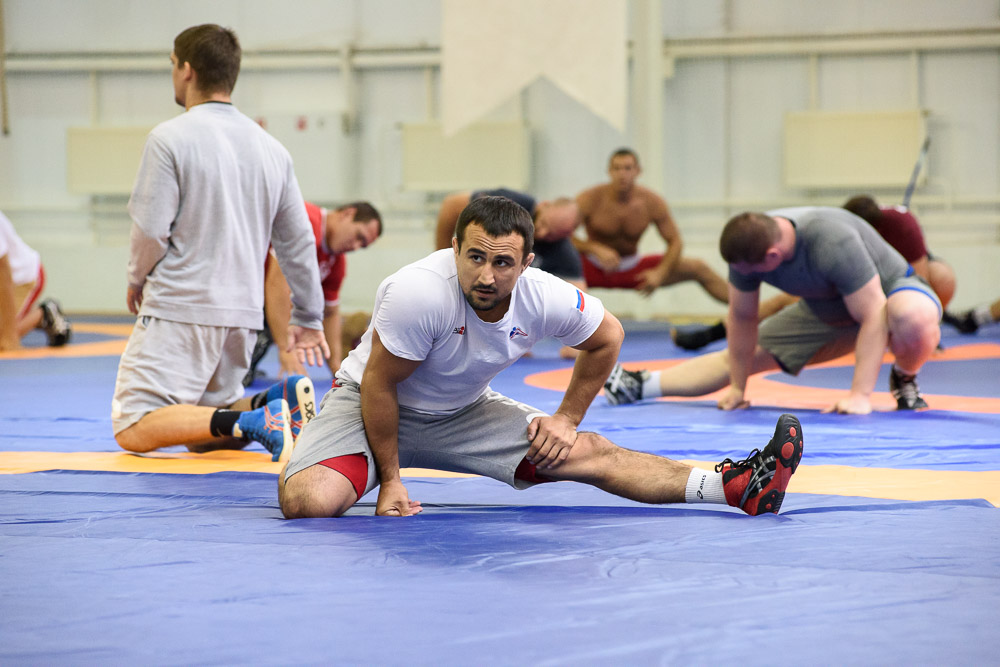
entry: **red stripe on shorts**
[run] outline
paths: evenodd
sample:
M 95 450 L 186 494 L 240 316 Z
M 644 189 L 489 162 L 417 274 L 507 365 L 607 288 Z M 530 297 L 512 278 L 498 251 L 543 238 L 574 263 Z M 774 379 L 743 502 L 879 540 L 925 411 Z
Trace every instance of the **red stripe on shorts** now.
M 359 453 L 329 458 L 318 463 L 340 473 L 350 481 L 356 492 L 358 500 L 363 495 L 367 485 L 368 469 L 367 458 L 364 454 Z
M 556 481 L 537 473 L 535 464 L 531 463 L 526 459 L 522 459 L 515 471 L 515 479 L 535 483 L 546 483 Z

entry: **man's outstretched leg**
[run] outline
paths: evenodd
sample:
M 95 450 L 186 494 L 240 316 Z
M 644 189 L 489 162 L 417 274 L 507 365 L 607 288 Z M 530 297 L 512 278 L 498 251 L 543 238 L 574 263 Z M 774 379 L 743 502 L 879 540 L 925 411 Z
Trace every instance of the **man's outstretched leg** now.
M 755 449 L 744 459 L 736 461 L 727 458 L 710 471 L 698 469 L 667 458 L 621 448 L 596 433 L 581 433 L 567 460 L 557 467 L 537 471 L 550 479 L 589 483 L 610 493 L 641 502 L 654 504 L 688 502 L 705 502 L 725 504 L 741 509 L 748 514 L 777 513 L 781 506 L 790 478 L 797 468 L 803 453 L 802 428 L 797 418 L 789 414 L 779 416 L 773 437 L 762 450 Z
M 689 327 L 684 329 L 672 328 L 671 333 L 671 338 L 678 347 L 691 351 L 699 349 L 715 341 L 725 339 L 727 335 L 725 323 L 721 320 L 715 324 Z M 787 306 L 796 302 L 799 298 L 786 294 L 779 294 L 766 300 L 759 305 L 758 316 L 760 322 Z
M 663 283 L 663 287 L 687 281 L 695 281 L 713 298 L 723 304 L 728 303 L 728 281 L 718 274 L 704 261 L 696 258 L 686 257 L 680 257 L 676 263 L 671 273 Z
M 174 404 L 151 410 L 139 419 L 115 431 L 116 440 L 123 449 L 136 452 L 146 452 L 171 445 L 186 445 L 190 451 L 201 453 L 221 449 L 244 448 L 249 441 L 257 441 L 272 453 L 272 461 L 288 461 L 302 427 L 316 415 L 315 393 L 311 380 L 305 376 L 291 376 L 252 397 L 244 397 L 224 409 L 196 405 Z M 127 414 L 119 414 L 117 418 L 122 423 L 130 422 Z M 126 395 L 115 394 L 127 401 Z
M 943 321 L 957 328 L 960 333 L 967 334 L 976 333 L 980 327 L 1000 321 L 1000 298 L 990 304 L 981 304 L 974 308 L 956 315 L 945 311 Z
M 659 371 L 629 371 L 616 364 L 604 385 L 604 396 L 611 405 L 620 405 L 663 396 L 704 396 L 730 385 L 729 355 L 727 348 L 691 358 L 681 363 Z M 755 351 L 750 370 L 751 375 L 779 369 L 778 363 L 769 352 L 758 346 Z

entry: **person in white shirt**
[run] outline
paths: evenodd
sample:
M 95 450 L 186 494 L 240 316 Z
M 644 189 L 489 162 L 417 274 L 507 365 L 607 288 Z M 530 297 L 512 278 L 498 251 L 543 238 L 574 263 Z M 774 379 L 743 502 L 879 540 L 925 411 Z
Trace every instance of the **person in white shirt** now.
M 598 300 L 550 274 L 531 268 L 533 233 L 531 216 L 508 198 L 489 196 L 473 200 L 460 215 L 452 248 L 440 250 L 386 278 L 379 287 L 372 322 L 359 345 L 343 363 L 317 417 L 306 426 L 279 481 L 279 502 L 286 518 L 340 516 L 378 484 L 377 515 L 406 516 L 422 511 L 419 501 L 411 500 L 401 480 L 400 467 L 419 467 L 485 475 L 519 488 L 556 480 L 577 480 L 643 503 L 714 502 L 735 505 L 750 514 L 777 512 L 802 452 L 801 426 L 791 414 L 780 417 L 772 442 L 743 461 L 724 460 L 715 471 L 701 470 L 666 458 L 619 448 L 601 435 L 576 430 L 619 353 L 624 334 L 621 325 Z M 560 408 L 551 415 L 490 390 L 489 382 L 547 335 L 581 351 Z
M 65 345 L 71 339 L 72 327 L 55 300 L 49 298 L 37 303 L 45 284 L 45 274 L 39 253 L 26 244 L 19 236 L 10 220 L 0 211 L 0 352 L 18 350 L 23 337 L 35 329 L 43 329 L 47 335 L 48 345 L 54 347 Z

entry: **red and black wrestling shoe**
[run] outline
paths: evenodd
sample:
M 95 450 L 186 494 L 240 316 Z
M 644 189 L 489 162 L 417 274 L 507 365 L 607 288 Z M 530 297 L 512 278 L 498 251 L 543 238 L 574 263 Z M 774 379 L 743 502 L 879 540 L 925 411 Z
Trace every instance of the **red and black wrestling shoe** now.
M 802 429 L 798 419 L 790 414 L 784 414 L 779 417 L 773 437 L 763 450 L 754 450 L 746 459 L 735 462 L 727 458 L 715 467 L 715 471 L 722 473 L 724 493 L 728 504 L 741 509 L 749 515 L 757 515 L 767 512 L 778 513 L 784 497 L 787 486 L 801 459 L 803 451 Z

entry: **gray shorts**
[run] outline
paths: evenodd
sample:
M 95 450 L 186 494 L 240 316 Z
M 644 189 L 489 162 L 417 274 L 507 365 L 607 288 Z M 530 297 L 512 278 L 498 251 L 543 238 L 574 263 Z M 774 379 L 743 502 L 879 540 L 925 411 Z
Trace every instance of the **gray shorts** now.
M 528 450 L 527 427 L 533 419 L 546 413 L 492 391 L 488 392 L 460 411 L 445 415 L 434 415 L 416 411 L 400 406 L 398 439 L 400 467 L 416 467 L 487 476 L 519 489 L 530 487 L 534 483 L 515 478 L 515 472 Z M 354 383 L 332 388 L 322 400 L 319 415 L 303 429 L 285 472 L 286 478 L 329 458 L 360 453 L 368 458 L 368 475 L 365 494 L 378 484 L 372 453 L 365 434 L 361 413 L 360 387 Z
M 842 325 L 830 324 L 821 320 L 800 300 L 767 318 L 760 324 L 758 344 L 773 355 L 781 369 L 795 376 L 808 364 L 832 359 L 854 351 L 859 325 L 854 322 Z M 887 296 L 902 290 L 917 290 L 935 301 L 940 315 L 941 309 L 940 301 L 929 285 L 917 276 L 906 276 L 893 282 Z
M 245 395 L 242 380 L 248 369 L 256 336 L 251 329 L 207 326 L 176 322 L 145 316 L 137 319 L 119 364 L 112 404 L 113 432 L 117 434 L 135 423 L 148 413 L 160 408 L 178 404 L 217 407 L 228 406 Z

